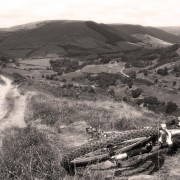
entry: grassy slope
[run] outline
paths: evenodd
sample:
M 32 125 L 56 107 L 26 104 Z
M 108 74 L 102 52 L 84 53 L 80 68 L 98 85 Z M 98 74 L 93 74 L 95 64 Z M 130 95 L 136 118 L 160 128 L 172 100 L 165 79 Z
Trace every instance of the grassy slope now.
M 105 131 L 116 130 L 137 129 L 141 127 L 154 125 L 158 122 L 159 118 L 155 114 L 145 110 L 136 108 L 124 103 L 117 103 L 111 100 L 104 101 L 100 100 L 94 101 L 81 100 L 75 101 L 64 98 L 57 99 L 50 95 L 46 94 L 37 94 L 29 100 L 29 105 L 26 112 L 26 122 L 38 128 L 42 132 L 43 132 L 48 136 L 51 143 L 52 147 L 58 147 L 57 156 L 61 159 L 61 153 L 75 147 L 83 144 L 88 141 L 88 137 L 85 131 L 85 128 L 91 126 L 89 125 L 95 126 Z M 168 170 L 170 176 L 174 176 L 174 172 L 177 168 L 173 165 L 173 170 L 169 165 L 172 161 L 168 161 L 164 166 L 160 172 L 162 179 Z M 113 173 L 108 171 L 103 172 L 100 171 L 96 172 L 91 172 L 91 178 L 95 178 L 104 179 L 107 175 Z M 150 178 L 155 178 L 158 173 Z M 139 179 L 145 178 L 145 176 L 141 176 Z M 174 157 L 170 158 L 173 162 Z M 85 175 L 88 176 L 86 172 L 85 170 Z M 52 135 L 52 132 L 56 134 Z
M 0 51 L 5 53 L 9 53 L 9 55 L 15 56 L 15 54 L 20 54 L 21 52 L 21 57 L 28 55 L 28 56 L 39 55 L 44 55 L 50 53 L 62 54 L 67 53 L 78 53 L 82 52 L 91 53 L 97 52 L 97 50 L 102 51 L 103 49 L 107 51 L 115 48 L 111 45 L 115 45 L 117 41 L 125 41 L 136 42 L 135 38 L 129 36 L 124 33 L 121 33 L 106 25 L 98 24 L 94 22 L 74 21 L 47 21 L 47 22 L 36 27 L 31 29 L 27 29 L 19 30 L 12 32 L 0 33 L 1 46 Z
M 159 27 L 159 29 L 161 29 L 169 33 L 174 34 L 180 36 L 180 27 L 178 26 L 171 26 L 173 27 L 169 26 L 171 27 Z
M 23 178 L 31 176 L 33 178 L 37 177 L 42 179 L 48 176 L 52 178 L 56 179 L 64 177 L 67 179 L 72 179 L 75 177 L 69 177 L 60 166 L 59 163 L 63 153 L 68 151 L 75 147 L 87 142 L 88 141 L 88 137 L 85 131 L 86 128 L 92 125 L 98 127 L 102 130 L 110 131 L 111 130 L 118 130 L 135 129 L 146 126 L 155 125 L 158 121 L 158 116 L 151 112 L 120 102 L 119 103 L 109 99 L 100 100 L 93 101 L 80 99 L 76 101 L 68 98 L 59 98 L 55 97 L 49 93 L 43 93 L 42 91 L 38 91 L 38 87 L 34 87 L 33 89 L 37 93 L 28 99 L 25 116 L 25 120 L 28 126 L 23 129 L 12 129 L 7 131 L 5 140 L 3 142 L 3 154 L 1 154 L 1 170 L 7 179 L 6 172 L 4 171 L 5 165 L 9 165 L 6 168 L 11 171 L 14 171 L 14 174 L 18 174 L 18 177 Z M 89 175 L 85 172 L 85 177 L 89 177 L 96 179 L 104 179 L 111 172 L 107 171 L 102 172 L 98 171 Z M 39 169 L 41 173 L 35 173 L 34 169 L 37 170 L 36 159 L 39 164 Z M 24 175 L 21 171 L 16 171 L 19 169 L 25 169 Z M 31 88 L 28 87 L 24 89 L 30 90 Z M 30 160 L 26 161 L 28 156 Z M 50 160 L 46 159 L 50 156 Z M 49 171 L 49 175 L 45 173 Z M 168 170 L 172 172 L 172 169 Z
M 140 33 L 143 34 L 147 34 L 155 37 L 165 41 L 174 43 L 178 43 L 180 42 L 180 38 L 174 35 L 164 31 L 157 28 L 151 27 L 146 27 L 138 25 L 125 25 L 127 24 L 123 25 L 114 24 L 110 25 L 110 26 L 122 32 L 126 32 L 128 34 L 136 34 Z

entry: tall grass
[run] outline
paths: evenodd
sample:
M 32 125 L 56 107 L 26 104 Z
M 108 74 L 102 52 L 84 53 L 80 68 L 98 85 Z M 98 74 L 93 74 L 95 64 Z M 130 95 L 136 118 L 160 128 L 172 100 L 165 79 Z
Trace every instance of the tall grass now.
M 86 125 L 100 128 L 103 130 L 123 130 L 136 128 L 140 126 L 152 125 L 157 121 L 156 116 L 152 113 L 148 111 L 138 109 L 127 104 L 119 102 L 98 100 L 100 101 L 77 100 L 77 101 L 71 99 L 65 98 L 60 99 L 50 95 L 37 93 L 37 94 L 28 99 L 28 102 L 25 113 L 25 120 L 28 125 L 27 127 L 23 129 L 15 128 L 7 131 L 2 143 L 2 151 L 0 161 L 0 174 L 3 179 L 28 179 L 32 180 L 37 179 L 61 179 L 65 177 L 67 179 L 73 179 L 66 175 L 64 169 L 60 166 L 60 162 L 63 152 L 71 150 L 68 144 L 72 147 L 85 140 L 84 132 L 78 130 L 82 128 L 85 130 Z M 98 173 L 88 175 L 87 178 L 98 179 L 104 179 L 104 174 Z M 58 130 L 63 126 L 67 127 L 64 132 Z
M 56 180 L 62 177 L 63 173 L 62 169 L 57 161 L 57 156 L 49 144 L 45 135 L 36 129 L 31 127 L 29 127 L 22 129 L 16 128 L 8 130 L 4 139 L 2 143 L 2 150 L 0 164 L 0 174 L 2 179 L 52 179 Z
M 52 96 L 38 94 L 31 98 L 27 110 L 26 122 L 30 122 L 40 119 L 41 123 L 55 127 L 58 127 L 62 125 L 67 125 L 71 124 L 75 122 L 84 121 L 88 123 L 89 125 L 99 127 L 105 130 L 113 130 L 111 129 L 123 130 L 131 128 L 138 128 L 141 126 L 148 126 L 152 125 L 157 122 L 156 116 L 152 112 L 148 111 L 141 110 L 133 107 L 127 104 L 110 101 L 95 101 L 79 100 L 75 101 L 70 99 L 64 98 L 59 99 Z M 122 124 L 123 122 L 122 128 L 117 124 Z

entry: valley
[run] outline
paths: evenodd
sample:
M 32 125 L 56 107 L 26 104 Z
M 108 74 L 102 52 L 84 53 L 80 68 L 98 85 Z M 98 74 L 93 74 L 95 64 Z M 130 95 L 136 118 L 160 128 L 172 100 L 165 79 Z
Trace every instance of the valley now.
M 0 121 L 1 125 L 0 132 L 1 151 L 0 160 L 0 168 L 1 176 L 5 179 L 29 179 L 71 179 L 105 179 L 109 177 L 115 179 L 123 178 L 132 179 L 156 179 L 160 177 L 169 179 L 176 178 L 180 175 L 178 171 L 179 167 L 178 161 L 179 155 L 168 156 L 168 159 L 161 155 L 142 157 L 145 161 L 137 167 L 137 172 L 124 176 L 118 174 L 123 168 L 98 170 L 93 171 L 94 165 L 77 172 L 75 176 L 71 176 L 62 168 L 60 163 L 64 154 L 90 141 L 91 137 L 86 133 L 86 128 L 92 126 L 106 132 L 118 132 L 152 126 L 156 126 L 160 123 L 165 122 L 168 116 L 180 117 L 180 37 L 156 28 L 136 25 L 110 24 L 100 24 L 90 21 L 44 21 L 0 30 Z M 157 158 L 161 161 L 162 166 L 158 165 Z M 170 161 L 177 162 L 173 166 Z M 106 166 L 107 162 L 101 166 Z M 150 167 L 150 172 L 147 167 Z

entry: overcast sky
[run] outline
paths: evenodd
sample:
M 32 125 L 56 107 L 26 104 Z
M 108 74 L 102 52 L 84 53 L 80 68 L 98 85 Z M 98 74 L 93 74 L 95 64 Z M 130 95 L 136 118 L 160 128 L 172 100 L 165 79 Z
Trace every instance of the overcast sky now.
M 8 27 L 16 25 L 23 24 L 36 21 L 47 20 L 92 20 L 97 22 L 106 23 L 118 23 L 137 24 L 153 26 L 180 26 L 180 0 L 0 0 L 0 27 Z

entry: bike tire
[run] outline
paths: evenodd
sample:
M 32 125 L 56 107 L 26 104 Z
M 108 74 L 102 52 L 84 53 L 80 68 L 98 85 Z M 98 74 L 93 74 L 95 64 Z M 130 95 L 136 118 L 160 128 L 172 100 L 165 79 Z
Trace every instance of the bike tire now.
M 74 174 L 74 165 L 70 163 L 72 162 L 70 161 L 74 160 L 74 159 L 89 153 L 95 151 L 99 149 L 106 148 L 110 146 L 117 146 L 123 142 L 124 141 L 129 140 L 134 138 L 145 137 L 150 137 L 148 136 L 154 137 L 152 136 L 157 137 L 159 132 L 159 128 L 155 127 L 151 127 L 153 128 L 146 128 L 138 130 L 135 130 L 125 131 L 121 134 L 116 135 L 114 136 L 106 138 L 108 139 L 103 139 L 91 142 L 83 145 L 76 149 L 75 149 L 68 153 L 63 156 L 61 162 L 61 166 L 70 174 Z

